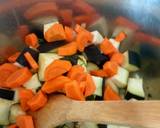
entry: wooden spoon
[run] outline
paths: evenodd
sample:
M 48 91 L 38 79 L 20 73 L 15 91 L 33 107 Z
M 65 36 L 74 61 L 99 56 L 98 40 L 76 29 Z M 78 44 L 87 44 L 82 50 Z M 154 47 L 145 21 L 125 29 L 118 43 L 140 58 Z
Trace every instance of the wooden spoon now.
M 32 112 L 31 114 L 33 117 L 35 121 L 36 128 L 52 128 L 58 125 L 62 124 L 66 122 L 73 122 L 77 121 L 82 122 L 93 122 L 105 124 L 115 124 L 122 125 L 137 126 L 149 128 L 160 128 L 160 102 L 158 101 L 86 101 L 75 101 L 68 98 L 62 95 L 54 95 L 50 97 L 48 102 L 46 106 L 40 110 L 36 112 Z

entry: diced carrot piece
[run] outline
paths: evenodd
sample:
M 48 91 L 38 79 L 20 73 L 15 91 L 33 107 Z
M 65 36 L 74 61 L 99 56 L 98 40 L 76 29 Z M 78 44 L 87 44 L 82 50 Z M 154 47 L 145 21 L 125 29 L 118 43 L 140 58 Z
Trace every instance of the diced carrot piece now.
M 74 76 L 76 77 L 72 78 L 78 82 L 81 82 L 86 80 L 86 78 L 87 74 L 85 73 L 80 73 L 78 76 L 78 74 Z
M 109 77 L 110 77 L 116 74 L 118 70 L 118 64 L 112 61 L 110 61 L 106 62 L 103 66 L 103 70 L 106 72 Z
M 0 87 L 8 87 L 6 85 L 6 81 L 10 75 L 19 69 L 18 67 L 10 63 L 6 63 L 0 66 Z
M 115 62 L 120 65 L 122 65 L 124 61 L 124 55 L 122 53 L 116 52 L 118 53 L 114 53 L 111 58 L 111 61 Z
M 64 56 L 68 56 L 73 55 L 77 52 L 77 42 L 72 42 L 70 43 L 58 48 L 58 55 Z
M 21 53 L 19 52 L 17 52 L 15 53 L 8 58 L 8 60 L 11 64 L 12 63 L 16 62 L 17 59 Z
M 140 28 L 137 24 L 132 21 L 131 21 L 128 19 L 124 17 L 120 16 L 116 18 L 115 23 L 116 25 L 125 26 L 132 29 L 132 30 L 136 30 L 135 31 L 139 29 Z
M 90 74 L 87 74 L 86 81 L 85 95 L 85 97 L 90 96 L 91 95 L 95 92 L 96 88 L 95 84 Z
M 30 19 L 36 18 L 42 16 L 46 16 L 44 15 L 48 16 L 51 15 L 53 16 L 58 15 L 58 8 L 56 4 L 57 3 L 51 2 L 39 2 L 35 4 L 28 9 L 24 12 L 24 17 L 29 20 L 32 20 Z
M 37 70 L 39 66 L 38 67 L 38 63 L 37 63 L 29 52 L 25 52 L 27 53 L 24 53 L 24 56 L 27 61 L 34 70 Z
M 81 81 L 79 87 L 80 85 L 80 89 L 83 95 L 85 93 L 86 83 L 86 81 L 82 81 L 82 83 Z
M 61 40 L 65 40 L 66 38 L 65 32 L 63 27 L 62 24 L 57 24 L 59 23 L 55 24 L 50 28 L 46 31 L 44 36 L 47 41 L 48 42 L 52 42 Z
M 120 42 L 124 40 L 127 36 L 124 32 L 120 32 L 116 37 L 115 40 L 118 42 Z
M 73 8 L 75 12 L 82 14 L 86 14 L 90 15 L 91 14 L 95 14 L 96 12 L 96 10 L 90 5 L 86 2 L 82 0 L 77 0 L 73 2 Z
M 25 89 L 20 89 L 19 91 L 20 105 L 23 110 L 26 111 L 30 108 L 29 107 L 27 103 L 34 95 L 35 94 L 31 91 L 33 90 Z
M 104 100 L 121 100 L 121 97 L 109 86 L 111 85 L 107 85 L 105 89 L 104 96 Z
M 41 91 L 38 92 L 38 93 L 27 102 L 27 106 L 28 105 L 30 110 L 33 111 L 35 111 L 45 106 L 47 102 L 47 96 Z
M 100 45 L 100 50 L 106 55 L 111 55 L 117 51 L 116 49 L 110 42 L 106 37 Z
M 71 81 L 68 77 L 64 76 L 60 76 L 56 77 L 56 78 L 51 80 L 44 83 L 44 85 L 43 85 L 41 90 L 46 93 L 48 94 L 53 93 L 57 91 L 65 89 L 64 88 L 64 86 L 66 83 Z
M 65 84 L 65 88 L 66 96 L 73 99 L 78 100 L 85 100 L 85 99 L 82 93 L 77 81 L 74 80 L 74 81 L 69 82 Z
M 15 124 L 12 124 L 7 127 L 8 128 L 17 128 L 19 127 Z
M 81 52 L 83 52 L 88 43 L 92 41 L 93 37 L 90 32 L 86 31 L 85 31 L 78 33 L 78 34 L 76 38 L 77 46 L 78 46 L 78 50 Z
M 25 68 L 22 68 L 14 72 L 10 75 L 9 76 L 6 81 L 6 86 L 10 88 L 14 88 L 22 86 L 25 82 L 26 82 L 32 77 L 32 73 L 30 72 L 28 68 L 24 67 Z
M 77 74 L 82 73 L 84 73 L 84 68 L 82 66 L 78 65 L 76 65 L 72 66 L 72 67 L 68 73 L 68 75 L 67 75 L 70 79 L 74 80 L 74 78 Z
M 108 75 L 104 70 L 98 69 L 100 70 L 94 70 L 90 71 L 90 74 L 95 76 L 104 77 L 108 77 Z
M 55 60 L 46 68 L 45 73 L 45 80 L 48 81 L 55 78 L 56 77 L 61 75 L 67 72 L 71 69 L 72 65 L 69 61 L 63 60 Z
M 60 10 L 60 16 L 62 20 L 63 24 L 67 25 L 71 25 L 73 16 L 73 13 L 71 9 L 64 9 Z
M 75 27 L 75 31 L 78 33 L 85 31 L 85 28 L 84 28 L 78 24 L 76 24 Z
M 19 128 L 34 128 L 34 124 L 33 121 L 32 116 L 26 115 L 19 115 L 16 119 L 16 124 L 17 124 Z
M 32 33 L 25 36 L 25 42 L 27 46 L 30 46 L 34 48 L 37 48 L 39 45 L 38 36 L 37 38 L 36 34 Z
M 69 42 L 73 41 L 74 37 L 74 30 L 73 29 L 66 26 L 65 25 L 65 30 L 66 40 Z
M 88 42 L 92 42 L 93 38 L 93 35 L 90 33 L 92 32 L 90 32 L 81 26 L 77 24 L 76 23 L 75 30 L 78 34 L 83 33 L 85 33 L 85 38 L 86 38 Z

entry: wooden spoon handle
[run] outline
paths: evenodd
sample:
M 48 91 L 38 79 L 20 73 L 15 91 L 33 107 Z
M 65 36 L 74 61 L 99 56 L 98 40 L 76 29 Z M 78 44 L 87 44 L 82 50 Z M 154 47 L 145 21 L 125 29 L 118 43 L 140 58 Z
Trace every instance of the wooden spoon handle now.
M 160 128 L 160 120 L 159 122 L 160 116 L 160 101 L 117 101 L 95 102 L 83 102 L 73 101 L 73 104 L 70 106 L 72 106 L 70 110 L 67 114 L 67 117 L 66 117 L 68 121 L 88 121 L 93 122 L 106 124 L 108 123 L 113 124 L 126 125 L 133 126 L 137 126 L 149 128 Z

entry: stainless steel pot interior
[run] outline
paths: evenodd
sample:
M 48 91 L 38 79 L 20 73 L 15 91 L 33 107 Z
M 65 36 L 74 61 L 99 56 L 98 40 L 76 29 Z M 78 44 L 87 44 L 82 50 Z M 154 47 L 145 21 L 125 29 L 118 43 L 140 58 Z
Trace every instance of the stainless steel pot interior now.
M 87 0 L 90 4 L 94 6 L 97 10 L 101 14 L 106 17 L 109 28 L 109 32 L 108 37 L 110 37 L 115 27 L 117 27 L 112 24 L 113 19 L 118 16 L 122 16 L 126 17 L 140 26 L 140 31 L 144 32 L 156 37 L 160 37 L 160 18 L 159 14 L 160 10 L 159 8 L 160 2 L 159 0 Z M 142 59 L 142 67 L 140 73 L 140 74 L 144 79 L 144 86 L 146 97 L 146 99 L 160 99 L 160 69 L 159 71 L 160 63 L 160 46 L 152 44 L 152 42 L 135 42 L 134 38 L 128 42 L 130 43 L 129 48 L 137 50 L 140 54 Z M 44 0 L 29 0 L 25 2 L 24 1 L 26 0 L 18 0 L 14 1 L 8 0 L 0 0 L 0 51 L 4 49 L 2 48 L 6 46 L 9 44 L 11 44 L 20 50 L 23 46 L 23 44 L 19 37 L 13 34 L 16 30 L 17 26 L 21 25 L 19 24 L 24 24 L 25 22 L 24 18 L 22 18 L 21 13 L 29 4 L 30 3 L 38 2 Z

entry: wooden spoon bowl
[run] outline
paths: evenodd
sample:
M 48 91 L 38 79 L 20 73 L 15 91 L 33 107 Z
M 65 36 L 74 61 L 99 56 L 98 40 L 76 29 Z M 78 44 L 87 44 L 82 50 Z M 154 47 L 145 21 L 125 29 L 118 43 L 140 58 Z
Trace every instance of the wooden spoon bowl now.
M 93 122 L 105 124 L 112 124 L 141 127 L 150 128 L 160 128 L 160 121 L 159 123 L 160 115 L 160 102 L 158 101 L 78 101 L 72 100 L 62 95 L 51 95 L 47 104 L 44 108 L 43 108 L 36 112 L 30 112 L 30 113 L 33 117 L 35 121 L 36 128 L 52 128 L 64 123 L 69 122 L 73 122 L 77 121 L 82 122 Z

